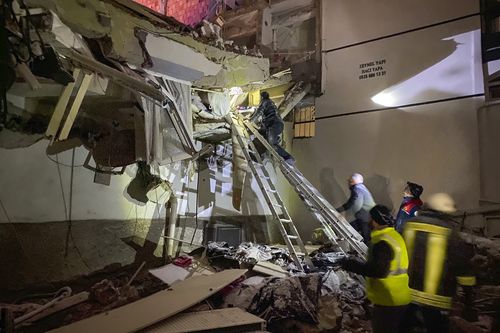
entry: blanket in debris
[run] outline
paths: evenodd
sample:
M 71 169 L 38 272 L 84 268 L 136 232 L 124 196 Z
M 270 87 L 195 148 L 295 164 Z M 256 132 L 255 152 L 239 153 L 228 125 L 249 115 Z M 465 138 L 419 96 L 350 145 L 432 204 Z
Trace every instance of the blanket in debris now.
M 247 311 L 264 319 L 269 322 L 285 318 L 293 318 L 304 322 L 317 323 L 318 319 L 317 311 L 322 283 L 322 277 L 318 274 L 311 274 L 303 276 L 294 276 L 283 279 L 274 277 L 265 278 L 260 283 L 252 285 L 242 284 L 242 286 L 226 296 L 225 301 L 225 307 L 238 307 L 246 309 Z

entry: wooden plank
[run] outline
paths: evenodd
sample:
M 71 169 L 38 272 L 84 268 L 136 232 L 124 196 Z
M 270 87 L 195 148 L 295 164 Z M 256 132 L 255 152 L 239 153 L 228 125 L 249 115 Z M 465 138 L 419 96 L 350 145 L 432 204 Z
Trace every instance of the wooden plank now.
M 67 84 L 64 88 L 58 100 L 52 116 L 46 131 L 46 136 L 56 136 L 65 112 L 68 103 L 75 85 L 80 76 L 81 71 L 79 68 L 75 68 L 73 74 L 74 81 Z
M 58 139 L 63 140 L 67 139 L 69 134 L 77 115 L 83 100 L 85 96 L 91 81 L 93 77 L 93 74 L 85 74 L 72 105 L 69 111 L 63 127 L 59 135 Z
M 134 332 L 152 325 L 168 318 L 194 305 L 216 293 L 223 288 L 243 275 L 247 270 L 236 269 L 223 271 L 212 275 L 204 276 L 196 276 L 177 283 L 168 289 L 124 306 L 72 324 L 52 331 L 52 333 L 81 333 L 96 332 L 117 333 Z
M 187 313 L 182 313 L 155 325 L 141 331 L 141 333 L 170 333 L 199 332 L 213 330 L 218 330 L 215 332 L 227 331 L 230 327 L 232 332 L 252 331 L 265 329 L 266 321 L 239 308 L 227 308 L 208 311 L 193 312 Z
M 252 271 L 276 277 L 284 278 L 289 276 L 288 272 L 279 266 L 269 262 L 259 262 L 253 267 Z
M 26 320 L 26 322 L 33 322 L 46 317 L 55 313 L 63 310 L 83 302 L 87 301 L 89 297 L 89 292 L 82 292 L 65 298 L 46 310 Z

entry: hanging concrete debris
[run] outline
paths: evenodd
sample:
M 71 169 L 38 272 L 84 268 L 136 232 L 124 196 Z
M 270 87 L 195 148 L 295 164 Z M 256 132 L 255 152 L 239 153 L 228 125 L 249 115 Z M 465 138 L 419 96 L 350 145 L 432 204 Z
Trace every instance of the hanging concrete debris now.
M 279 106 L 279 111 L 281 118 L 285 118 L 303 98 L 308 94 L 311 89 L 311 84 L 308 83 L 306 84 L 302 82 L 298 82 L 290 89 L 286 93 L 283 101 Z

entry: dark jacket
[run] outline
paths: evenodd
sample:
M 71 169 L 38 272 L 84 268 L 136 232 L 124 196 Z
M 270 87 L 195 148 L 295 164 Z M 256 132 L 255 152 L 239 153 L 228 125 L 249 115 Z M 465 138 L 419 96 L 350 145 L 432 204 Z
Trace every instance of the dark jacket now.
M 423 203 L 420 199 L 413 197 L 404 197 L 404 198 L 401 204 L 397 215 L 395 224 L 395 228 L 399 233 L 403 233 L 404 226 L 407 220 L 415 216 L 416 212 L 420 210 L 423 204 Z
M 357 258 L 352 258 L 346 259 L 341 262 L 343 268 L 348 271 L 367 277 L 376 278 L 384 278 L 389 274 L 390 263 L 393 258 L 394 254 L 392 249 L 384 240 L 374 245 L 370 246 L 366 263 Z
M 278 110 L 276 106 L 272 100 L 268 99 L 262 99 L 261 103 L 250 119 L 253 122 L 261 116 L 262 116 L 262 127 L 270 127 L 276 122 L 283 122 L 279 115 Z
M 342 212 L 351 209 L 357 219 L 360 219 L 364 221 L 369 222 L 370 219 L 369 210 L 375 206 L 374 200 L 370 192 L 364 184 L 357 184 L 350 187 L 351 192 L 350 197 L 346 203 L 337 209 L 338 212 Z
M 451 309 L 451 301 L 456 292 L 457 283 L 469 288 L 475 285 L 475 277 L 472 265 L 470 261 L 474 254 L 473 247 L 460 238 L 458 232 L 454 230 L 452 222 L 446 215 L 430 210 L 420 210 L 418 216 L 411 218 L 407 221 L 403 232 L 403 236 L 408 247 L 409 265 L 408 271 L 410 288 L 411 288 L 414 302 L 443 309 Z

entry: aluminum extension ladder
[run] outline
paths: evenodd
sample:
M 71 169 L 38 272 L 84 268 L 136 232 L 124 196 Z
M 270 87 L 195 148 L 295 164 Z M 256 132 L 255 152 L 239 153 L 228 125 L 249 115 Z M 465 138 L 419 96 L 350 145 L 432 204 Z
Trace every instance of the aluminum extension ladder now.
M 293 243 L 295 241 L 301 251 L 304 255 L 304 263 L 312 268 L 313 265 L 302 240 L 275 186 L 272 181 L 270 176 L 264 165 L 262 160 L 251 140 L 242 134 L 234 122 L 238 122 L 238 119 L 233 119 L 232 130 L 236 135 L 238 142 L 254 176 L 263 194 L 274 219 L 285 242 L 295 265 L 298 270 L 303 271 L 303 267 Z M 251 152 L 256 160 L 255 162 L 250 154 Z
M 345 239 L 351 248 L 362 258 L 366 258 L 368 248 L 364 243 L 362 237 L 347 221 L 321 194 L 302 174 L 297 168 L 288 164 L 282 158 L 259 132 L 251 122 L 243 120 L 242 116 L 239 115 L 245 126 L 275 158 L 283 174 L 297 193 L 308 209 L 321 224 L 326 235 L 333 244 L 337 243 L 338 235 L 341 239 Z

